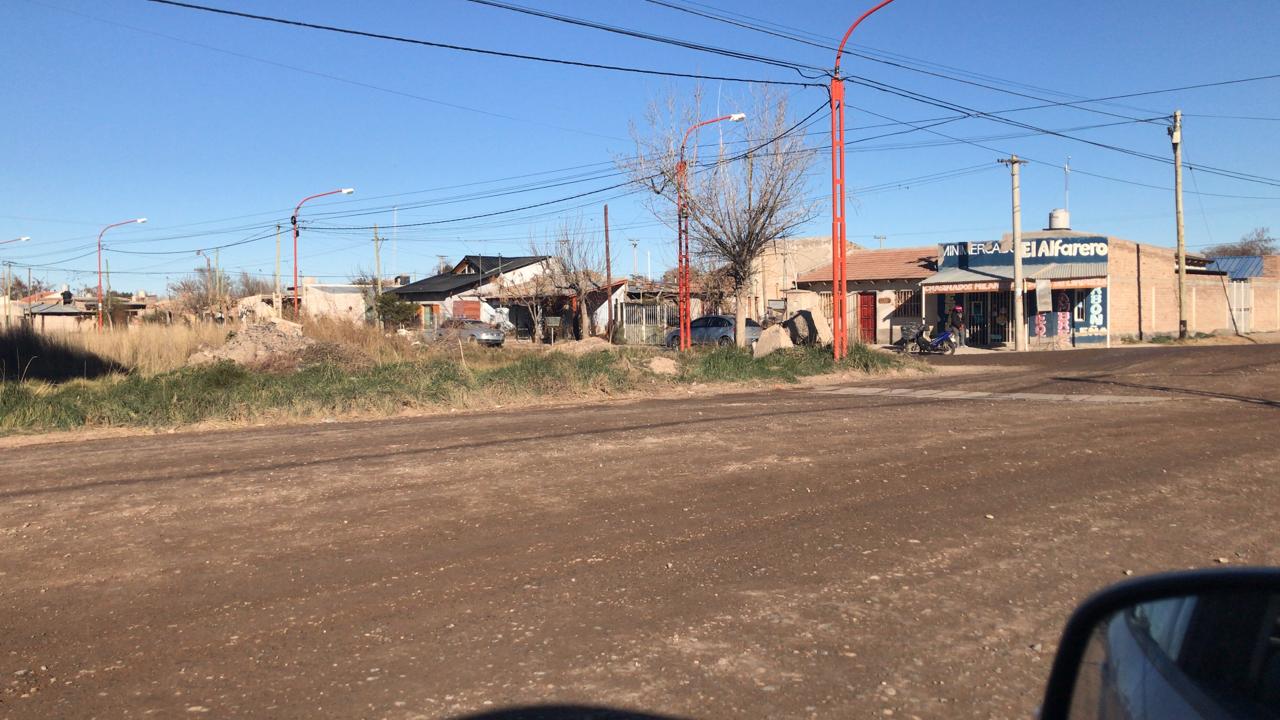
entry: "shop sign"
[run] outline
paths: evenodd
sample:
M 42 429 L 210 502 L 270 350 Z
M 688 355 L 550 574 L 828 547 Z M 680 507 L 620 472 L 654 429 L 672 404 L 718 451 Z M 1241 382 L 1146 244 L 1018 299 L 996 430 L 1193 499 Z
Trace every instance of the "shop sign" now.
M 1024 265 L 1036 266 L 1057 262 L 1090 263 L 1105 263 L 1109 252 L 1108 238 L 1100 236 L 1080 237 L 1038 238 L 1022 242 Z M 973 267 L 1012 266 L 1013 262 L 1012 243 L 1006 244 L 996 241 L 943 244 L 941 266 L 966 268 Z

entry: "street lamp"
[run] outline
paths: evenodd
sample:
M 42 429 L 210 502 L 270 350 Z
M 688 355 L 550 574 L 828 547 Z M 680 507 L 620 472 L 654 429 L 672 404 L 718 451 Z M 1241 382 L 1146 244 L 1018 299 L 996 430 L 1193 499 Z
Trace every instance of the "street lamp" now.
M 722 121 L 741 122 L 746 119 L 745 113 L 735 113 L 696 123 L 687 130 L 680 145 L 679 160 L 676 169 L 677 199 L 678 259 L 677 277 L 680 324 L 679 337 L 679 349 L 683 351 L 691 348 L 691 319 L 690 315 L 691 295 L 690 246 L 688 234 L 688 217 L 685 196 L 687 192 L 686 162 L 684 157 L 686 144 L 691 134 L 701 127 Z
M 13 239 L 4 241 L 0 241 L 0 245 L 8 244 L 18 242 L 24 242 L 32 240 L 29 236 L 23 236 Z
M 301 321 L 298 269 L 298 243 L 299 231 L 298 216 L 302 205 L 310 200 L 336 194 L 348 195 L 354 193 L 354 188 L 342 188 L 305 197 L 298 203 L 293 214 L 290 219 L 292 225 L 293 245 L 293 267 L 294 307 L 296 319 Z
M 101 331 L 103 327 L 104 297 L 103 292 L 102 255 L 103 248 L 102 245 L 102 238 L 106 231 L 112 228 L 130 224 L 142 224 L 147 222 L 147 218 L 136 218 L 136 219 L 114 223 L 103 228 L 98 235 L 97 246 L 98 278 L 98 290 L 97 294 L 98 304 L 98 315 L 97 320 L 98 330 Z
M 844 47 L 857 26 L 869 16 L 894 1 L 882 0 L 878 4 L 865 12 L 846 31 L 838 47 L 830 85 L 831 124 L 832 140 L 832 227 L 833 261 L 832 269 L 833 293 L 832 319 L 834 359 L 838 361 L 847 355 L 847 291 L 845 193 L 844 104 L 844 92 L 843 81 L 840 75 L 840 62 Z

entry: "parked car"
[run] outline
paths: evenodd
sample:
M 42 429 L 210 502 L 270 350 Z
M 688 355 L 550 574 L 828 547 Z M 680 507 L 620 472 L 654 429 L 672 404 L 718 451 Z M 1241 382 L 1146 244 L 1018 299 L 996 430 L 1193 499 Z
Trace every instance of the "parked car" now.
M 437 329 L 435 334 L 437 339 L 455 339 L 468 343 L 475 343 L 493 347 L 501 347 L 505 341 L 505 334 L 502 330 L 478 320 L 466 319 L 451 319 L 443 322 Z
M 697 318 L 691 321 L 690 331 L 692 344 L 706 344 L 731 345 L 735 343 L 734 315 L 711 315 Z M 747 345 L 752 344 L 758 340 L 762 331 L 761 325 L 753 319 L 746 318 Z M 669 348 L 676 348 L 679 344 L 679 329 L 675 328 L 669 331 L 665 339 L 665 345 Z

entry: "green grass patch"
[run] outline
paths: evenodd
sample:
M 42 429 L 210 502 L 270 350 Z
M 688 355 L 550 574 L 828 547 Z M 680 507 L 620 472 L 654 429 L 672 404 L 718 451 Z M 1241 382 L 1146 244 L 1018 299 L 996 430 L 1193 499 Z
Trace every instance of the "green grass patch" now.
M 840 364 L 833 363 L 829 349 L 801 347 L 753 360 L 749 350 L 721 347 L 680 357 L 681 375 L 671 380 L 643 370 L 655 353 L 647 349 L 618 349 L 574 355 L 558 352 L 531 352 L 486 358 L 494 363 L 469 368 L 461 359 L 442 356 L 356 366 L 321 355 L 287 370 L 248 369 L 225 361 L 154 374 L 116 372 L 96 379 L 66 379 L 61 382 L 30 381 L 0 382 L 0 434 L 84 427 L 171 427 L 209 421 L 289 420 L 367 412 L 390 414 L 406 409 L 478 402 L 508 402 L 522 398 L 575 397 L 618 393 L 668 382 L 735 382 L 757 380 L 794 381 L 800 377 L 846 370 L 877 373 L 910 364 L 898 357 L 856 344 Z
M 696 351 L 684 359 L 680 379 L 691 382 L 738 382 L 754 380 L 780 380 L 793 383 L 802 377 L 842 371 L 873 373 L 883 372 L 908 366 L 909 361 L 899 356 L 880 351 L 862 344 L 856 344 L 850 347 L 848 355 L 838 363 L 833 360 L 831 348 L 811 346 L 796 347 L 772 353 L 761 358 L 753 358 L 750 349 L 731 347 L 718 347 L 708 351 Z

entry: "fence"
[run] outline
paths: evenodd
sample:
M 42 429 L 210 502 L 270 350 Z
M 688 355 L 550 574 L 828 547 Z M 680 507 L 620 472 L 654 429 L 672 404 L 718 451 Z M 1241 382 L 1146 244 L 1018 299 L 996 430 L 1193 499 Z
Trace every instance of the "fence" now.
M 623 338 L 627 345 L 661 345 L 664 341 L 667 330 L 675 321 L 675 312 L 672 306 L 665 304 L 622 303 Z

